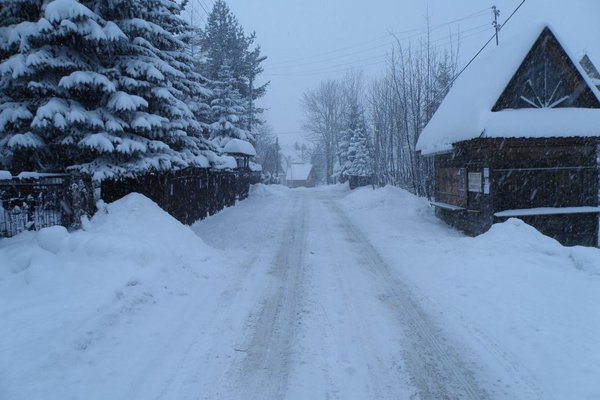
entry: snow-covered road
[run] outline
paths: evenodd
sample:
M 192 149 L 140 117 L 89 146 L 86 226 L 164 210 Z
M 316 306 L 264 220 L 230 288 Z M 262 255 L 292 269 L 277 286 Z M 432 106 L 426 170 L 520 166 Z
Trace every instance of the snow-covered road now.
M 146 381 L 153 383 L 142 391 L 128 393 L 124 398 L 291 399 L 324 398 L 355 399 L 440 398 L 480 399 L 488 398 L 457 349 L 420 306 L 419 301 L 335 202 L 338 192 L 298 190 L 264 198 L 253 207 L 236 207 L 195 226 L 195 230 L 209 244 L 247 261 L 219 297 L 218 308 L 207 312 L 199 310 L 185 329 L 194 331 L 201 326 L 202 335 L 178 330 L 176 344 L 162 352 L 174 361 L 166 368 L 163 360 L 151 360 L 152 377 L 144 372 Z
M 348 218 L 335 201 L 340 194 L 333 191 L 319 191 L 300 190 L 287 193 L 279 224 L 270 224 L 263 234 L 271 234 L 274 252 L 269 256 L 255 258 L 250 268 L 263 274 L 264 290 L 240 332 L 243 338 L 235 347 L 236 354 L 222 384 L 212 388 L 215 392 L 206 398 L 283 399 L 329 398 L 334 399 L 395 399 L 402 398 L 441 399 L 483 399 L 488 397 L 485 389 L 481 388 L 458 349 L 421 307 L 418 299 L 391 267 L 386 264 L 375 248 Z M 251 254 L 265 246 L 264 240 L 254 240 L 250 246 L 246 237 L 233 235 L 217 245 L 232 250 L 246 246 Z M 254 218 L 253 226 L 261 226 L 262 213 L 251 213 L 243 218 Z M 230 216 L 221 214 L 208 224 L 223 223 Z M 212 231 L 214 227 L 199 224 L 199 233 Z
M 0 307 L 0 356 L 0 399 L 120 399 L 127 400 L 248 399 L 593 399 L 600 393 L 598 381 L 600 348 L 598 249 L 567 249 L 514 221 L 478 239 L 465 238 L 436 221 L 425 202 L 395 188 L 350 192 L 344 187 L 289 190 L 284 188 L 257 186 L 249 199 L 191 227 L 202 241 L 143 199 L 135 197 L 107 209 L 81 233 L 43 232 L 0 242 L 0 261 L 9 267 L 0 271 L 0 289 L 4 290 Z M 133 235 L 140 241 L 124 241 Z

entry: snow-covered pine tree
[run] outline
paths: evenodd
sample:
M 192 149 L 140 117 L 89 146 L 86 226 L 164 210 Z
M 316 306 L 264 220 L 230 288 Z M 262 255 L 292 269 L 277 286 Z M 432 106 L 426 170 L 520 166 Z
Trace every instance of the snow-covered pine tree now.
M 337 155 L 337 162 L 334 168 L 335 175 L 336 175 L 339 182 L 343 183 L 347 181 L 347 171 L 350 165 L 349 160 L 349 151 L 350 141 L 353 130 L 349 128 L 340 132 L 338 140 Z
M 372 175 L 372 161 L 371 148 L 365 122 L 363 118 L 359 118 L 357 125 L 350 132 L 350 140 L 348 148 L 348 156 L 347 167 L 345 171 L 346 176 L 350 176 L 367 177 Z M 363 115 L 360 111 L 358 115 Z
M 208 164 L 204 153 L 211 147 L 201 136 L 202 128 L 186 103 L 204 90 L 201 81 L 188 66 L 182 43 L 176 36 L 187 28 L 178 15 L 180 9 L 176 2 L 165 0 L 109 0 L 99 1 L 55 0 L 41 6 L 38 2 L 29 3 L 18 0 L 10 0 L 1 12 L 13 16 L 2 20 L 10 23 L 0 28 L 0 128 L 0 153 L 8 166 L 14 169 L 61 170 L 72 167 L 93 173 L 99 179 L 114 175 L 134 175 L 150 170 L 161 170 Z
M 344 128 L 340 133 L 337 152 L 339 167 L 338 174 L 340 182 L 345 182 L 350 174 L 348 172 L 351 167 L 351 148 L 354 143 L 356 132 L 360 130 L 366 131 L 366 125 L 364 121 L 364 114 L 356 98 L 348 98 L 347 110 L 344 114 Z
M 182 10 L 179 4 L 171 0 L 103 0 L 99 2 L 90 0 L 99 14 L 106 19 L 113 21 L 128 37 L 129 41 L 115 53 L 111 66 L 115 72 L 119 98 L 107 106 L 125 122 L 119 135 L 136 146 L 121 145 L 127 159 L 115 164 L 110 157 L 104 157 L 85 167 L 96 172 L 100 166 L 108 167 L 109 173 L 132 175 L 150 170 L 166 170 L 182 168 L 191 165 L 206 166 L 207 160 L 203 154 L 213 148 L 202 136 L 204 126 L 196 119 L 195 112 L 206 108 L 205 100 L 208 92 L 201 76 L 192 69 L 193 61 L 185 51 L 184 37 L 190 28 L 180 15 Z M 130 100 L 140 98 L 146 102 L 141 107 Z
M 228 64 L 223 64 L 220 69 L 217 80 L 213 82 L 213 98 L 211 102 L 212 118 L 213 123 L 210 124 L 210 140 L 219 146 L 224 146 L 230 139 L 235 138 L 244 140 L 253 141 L 254 139 L 251 133 L 245 129 L 245 122 L 246 112 L 243 101 L 236 87 L 236 79 L 232 76 L 232 72 Z
M 115 24 L 103 21 L 99 16 L 75 0 L 57 0 L 48 2 L 11 0 L 2 3 L 0 37 L 0 153 L 6 166 L 13 169 L 57 170 L 73 164 L 82 159 L 85 153 L 79 143 L 84 141 L 101 152 L 112 150 L 112 144 L 105 137 L 105 124 L 111 120 L 98 105 L 118 92 L 111 78 L 111 71 L 103 67 L 101 59 L 106 49 L 126 38 Z
M 255 105 L 256 100 L 265 95 L 268 83 L 256 87 L 257 77 L 264 71 L 260 64 L 267 58 L 261 55 L 260 46 L 255 46 L 255 33 L 247 36 L 237 19 L 223 0 L 217 0 L 208 18 L 207 24 L 200 41 L 202 50 L 206 56 L 206 62 L 202 73 L 210 80 L 218 80 L 222 65 L 228 64 L 231 71 L 232 76 L 236 78 L 236 88 L 245 102 L 244 106 L 246 110 L 245 129 L 250 130 L 256 127 L 262 123 L 259 117 L 264 110 Z

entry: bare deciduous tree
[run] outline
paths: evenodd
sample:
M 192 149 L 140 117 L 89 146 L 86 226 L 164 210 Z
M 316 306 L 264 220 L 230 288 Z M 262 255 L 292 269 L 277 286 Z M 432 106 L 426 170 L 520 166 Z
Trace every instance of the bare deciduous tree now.
M 370 138 L 375 183 L 380 185 L 391 184 L 399 186 L 421 196 L 429 196 L 432 192 L 433 165 L 415 150 L 420 133 L 432 117 L 449 89 L 457 68 L 457 42 L 450 36 L 450 48 L 438 49 L 428 35 L 416 45 L 404 46 L 398 38 L 393 46 L 385 76 L 374 81 L 366 88 L 361 74 L 351 70 L 343 79 L 323 81 L 317 89 L 305 92 L 302 101 L 305 113 L 305 128 L 321 159 L 325 158 L 327 183 L 331 183 L 336 164 L 342 172 L 347 159 L 348 141 L 347 132 L 353 129 L 350 125 L 356 120 L 357 110 L 366 110 L 368 117 L 365 126 Z
M 374 139 L 376 176 L 380 184 L 392 184 L 400 186 L 422 196 L 431 194 L 430 183 L 432 179 L 433 167 L 430 162 L 419 155 L 416 150 L 416 143 L 421 132 L 436 111 L 447 92 L 456 70 L 457 51 L 452 48 L 442 51 L 436 48 L 427 34 L 426 39 L 420 42 L 418 46 L 403 46 L 398 39 L 390 57 L 388 71 L 385 77 L 372 84 L 370 88 L 369 100 Z
M 307 131 L 309 140 L 311 140 L 315 146 L 321 147 L 325 159 L 326 169 L 326 181 L 328 184 L 332 182 L 333 166 L 334 168 L 339 133 L 341 129 L 344 111 L 342 94 L 343 90 L 339 82 L 333 80 L 329 80 L 321 83 L 319 87 L 315 90 L 308 90 L 303 94 L 302 103 L 305 114 L 305 120 L 304 127 Z

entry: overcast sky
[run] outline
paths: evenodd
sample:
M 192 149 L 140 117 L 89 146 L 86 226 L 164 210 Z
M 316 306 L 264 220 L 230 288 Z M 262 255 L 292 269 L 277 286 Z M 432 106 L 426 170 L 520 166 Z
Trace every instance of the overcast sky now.
M 269 57 L 265 64 L 264 77 L 272 82 L 262 105 L 268 108 L 266 119 L 283 144 L 290 144 L 302 138 L 302 109 L 299 101 L 305 90 L 315 88 L 321 80 L 343 76 L 345 70 L 352 68 L 363 70 L 366 78 L 379 76 L 385 68 L 385 59 L 391 48 L 392 39 L 388 32 L 394 32 L 404 43 L 417 42 L 426 25 L 425 18 L 429 12 L 433 29 L 432 37 L 440 47 L 446 45 L 450 29 L 462 31 L 461 48 L 461 61 L 466 62 L 493 35 L 491 6 L 495 4 L 501 11 L 500 22 L 504 21 L 523 0 L 371 0 L 306 0 L 300 1 L 278 0 L 226 0 L 246 32 L 255 31 L 264 55 Z M 568 27 L 590 27 L 600 14 L 600 0 L 527 0 L 502 34 L 509 35 L 529 24 L 549 20 L 557 30 L 570 20 Z M 600 35 L 595 41 L 600 47 Z M 206 4 L 211 5 L 211 0 L 203 0 Z M 566 36 L 570 32 L 558 32 Z

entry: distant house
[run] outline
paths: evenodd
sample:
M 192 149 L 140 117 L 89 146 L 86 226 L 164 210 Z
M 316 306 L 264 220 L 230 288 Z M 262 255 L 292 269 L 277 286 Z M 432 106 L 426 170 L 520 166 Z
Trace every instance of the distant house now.
M 286 182 L 287 186 L 291 188 L 304 187 L 314 187 L 316 184 L 316 177 L 313 166 L 310 164 L 290 164 L 286 172 Z
M 597 77 L 588 75 L 587 71 L 597 71 L 589 59 L 582 61 L 586 66 L 577 62 L 549 27 L 539 27 L 497 47 L 484 58 L 477 60 L 457 81 L 419 138 L 417 148 L 423 155 L 434 158 L 435 172 L 435 198 L 432 203 L 438 216 L 448 223 L 470 234 L 481 234 L 494 224 L 515 216 L 566 245 L 580 244 L 594 246 L 598 245 L 598 175 L 597 150 L 600 133 L 600 93 L 596 87 Z

